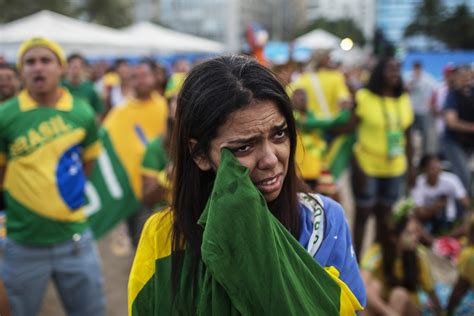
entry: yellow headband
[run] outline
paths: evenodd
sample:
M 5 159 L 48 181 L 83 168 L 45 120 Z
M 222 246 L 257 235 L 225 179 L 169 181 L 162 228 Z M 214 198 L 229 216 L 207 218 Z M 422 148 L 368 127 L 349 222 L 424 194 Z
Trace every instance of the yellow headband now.
M 20 69 L 22 68 L 23 58 L 27 51 L 32 48 L 41 46 L 47 48 L 53 52 L 57 57 L 61 65 L 65 66 L 67 64 L 65 56 L 61 46 L 57 43 L 49 39 L 40 37 L 33 37 L 23 42 L 20 47 L 17 54 L 17 68 Z

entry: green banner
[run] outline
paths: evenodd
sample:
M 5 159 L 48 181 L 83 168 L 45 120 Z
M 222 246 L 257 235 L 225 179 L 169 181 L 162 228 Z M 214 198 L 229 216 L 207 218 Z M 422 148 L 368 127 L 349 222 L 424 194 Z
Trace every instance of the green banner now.
M 91 176 L 86 186 L 86 194 L 88 202 L 86 210 L 92 230 L 96 239 L 100 238 L 122 220 L 135 212 L 139 206 L 139 202 L 133 192 L 128 176 L 122 163 L 118 157 L 114 149 L 113 144 L 106 130 L 101 128 L 100 136 L 103 146 L 102 151 L 96 162 Z

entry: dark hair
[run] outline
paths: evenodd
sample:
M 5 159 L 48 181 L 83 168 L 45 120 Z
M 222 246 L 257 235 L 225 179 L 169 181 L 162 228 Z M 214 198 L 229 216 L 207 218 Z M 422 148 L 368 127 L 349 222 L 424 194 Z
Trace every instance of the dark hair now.
M 198 65 L 189 73 L 178 95 L 175 125 L 172 146 L 172 158 L 175 163 L 174 173 L 172 210 L 174 214 L 173 235 L 173 253 L 181 250 L 184 242 L 193 255 L 192 263 L 195 267 L 200 259 L 200 250 L 202 239 L 202 229 L 197 223 L 211 192 L 215 176 L 214 171 L 205 172 L 200 170 L 192 158 L 198 155 L 208 156 L 210 143 L 217 135 L 218 128 L 224 123 L 230 114 L 249 105 L 258 107 L 260 103 L 255 101 L 273 101 L 287 122 L 290 145 L 290 155 L 287 175 L 284 181 L 282 191 L 276 200 L 268 204 L 270 210 L 297 239 L 299 232 L 299 215 L 297 205 L 297 192 L 300 188 L 295 169 L 294 157 L 296 144 L 296 130 L 290 101 L 283 87 L 272 72 L 252 59 L 241 56 L 226 56 L 212 59 Z M 173 257 L 172 270 L 173 289 L 178 283 L 180 261 L 179 257 Z M 190 139 L 196 140 L 197 144 L 190 150 Z
M 67 62 L 70 63 L 72 60 L 77 59 L 81 60 L 84 65 L 88 63 L 87 62 L 86 60 L 81 54 L 77 53 L 72 53 L 74 54 L 70 54 L 67 58 Z
M 382 57 L 376 65 L 373 70 L 371 74 L 366 88 L 375 94 L 379 95 L 383 95 L 383 91 L 386 86 L 385 72 L 385 68 L 388 62 L 395 59 L 391 57 Z M 400 79 L 397 85 L 394 89 L 394 97 L 400 97 L 404 91 L 402 79 L 400 75 Z
M 139 61 L 136 65 L 147 65 L 149 67 L 150 71 L 154 73 L 156 71 L 157 67 L 157 65 L 155 61 L 149 58 L 144 58 L 140 60 Z
M 128 66 L 128 61 L 124 58 L 119 58 L 115 60 L 113 68 L 115 68 L 115 69 L 119 67 L 122 64 L 127 64 Z
M 418 167 L 419 171 L 421 172 L 425 169 L 426 169 L 430 162 L 435 159 L 442 161 L 443 157 L 441 154 L 426 154 L 424 155 L 423 155 L 419 162 Z
M 419 273 L 420 269 L 418 263 L 418 259 L 416 250 L 403 250 L 401 256 L 402 264 L 403 278 L 399 279 L 395 274 L 395 261 L 398 257 L 397 250 L 398 246 L 397 246 L 401 233 L 404 231 L 410 220 L 410 215 L 404 215 L 394 223 L 387 234 L 384 234 L 381 245 L 382 246 L 383 262 L 383 271 L 386 283 L 390 287 L 402 286 L 411 292 L 416 292 L 419 281 Z
M 0 69 L 5 69 L 13 71 L 16 76 L 18 76 L 18 72 L 15 66 L 7 63 L 0 63 Z

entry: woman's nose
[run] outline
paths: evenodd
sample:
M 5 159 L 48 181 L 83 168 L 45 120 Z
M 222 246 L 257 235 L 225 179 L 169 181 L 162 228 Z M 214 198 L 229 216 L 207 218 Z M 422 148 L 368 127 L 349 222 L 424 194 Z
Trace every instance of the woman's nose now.
M 276 148 L 270 145 L 266 145 L 262 148 L 262 152 L 259 158 L 258 164 L 258 168 L 261 169 L 271 169 L 275 167 L 278 161 L 277 152 Z

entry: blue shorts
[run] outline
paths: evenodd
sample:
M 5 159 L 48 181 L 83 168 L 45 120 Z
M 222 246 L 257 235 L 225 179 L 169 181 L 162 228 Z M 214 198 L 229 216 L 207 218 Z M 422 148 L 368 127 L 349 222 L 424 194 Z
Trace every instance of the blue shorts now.
M 392 177 L 374 177 L 365 175 L 362 185 L 353 186 L 353 190 L 355 197 L 356 205 L 360 207 L 370 208 L 377 204 L 381 204 L 385 206 L 393 206 L 400 197 L 403 182 L 405 178 L 404 175 Z

